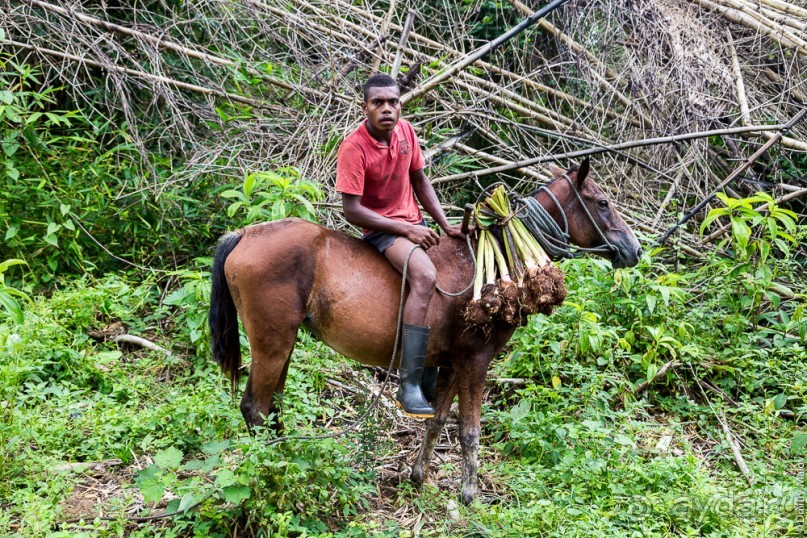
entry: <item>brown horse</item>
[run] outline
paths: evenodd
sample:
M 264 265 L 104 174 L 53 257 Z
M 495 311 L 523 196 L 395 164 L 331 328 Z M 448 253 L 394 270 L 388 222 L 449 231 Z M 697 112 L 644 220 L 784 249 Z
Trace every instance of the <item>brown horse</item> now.
M 377 251 L 360 239 L 298 219 L 287 219 L 248 227 L 223 236 L 215 254 L 210 316 L 213 356 L 235 385 L 239 380 L 241 362 L 237 318 L 240 314 L 249 342 L 252 358 L 247 384 L 240 407 L 248 426 L 263 424 L 265 417 L 276 410 L 273 395 L 282 393 L 299 326 L 303 325 L 333 349 L 366 365 L 387 366 L 393 349 L 402 276 Z M 427 422 L 423 445 L 411 476 L 418 485 L 426 478 L 432 452 L 456 394 L 459 398 L 460 439 L 463 459 L 462 480 L 462 500 L 469 504 L 477 495 L 477 461 L 483 388 L 490 361 L 502 350 L 516 328 L 496 321 L 487 335 L 466 325 L 462 311 L 472 295 L 470 291 L 456 298 L 437 293 L 431 301 L 426 324 L 432 328 L 426 365 L 440 367 L 434 404 L 436 416 Z M 559 224 L 565 215 L 572 244 L 588 248 L 610 243 L 613 247 L 606 254 L 614 267 L 634 266 L 642 252 L 637 239 L 597 185 L 588 178 L 589 165 L 587 160 L 568 171 L 550 167 L 556 179 L 545 188 L 532 194 Z M 472 279 L 474 270 L 466 243 L 443 236 L 439 244 L 427 251 L 437 270 L 438 286 L 447 290 L 460 290 Z

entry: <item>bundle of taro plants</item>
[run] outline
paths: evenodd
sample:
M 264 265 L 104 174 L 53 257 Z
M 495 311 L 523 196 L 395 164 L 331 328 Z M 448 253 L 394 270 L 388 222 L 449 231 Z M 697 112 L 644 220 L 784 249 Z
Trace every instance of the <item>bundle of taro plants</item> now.
M 537 313 L 550 314 L 554 306 L 562 304 L 566 294 L 564 275 L 552 262 L 538 242 L 515 213 L 511 211 L 511 204 L 503 185 L 498 185 L 487 198 L 475 204 L 474 215 L 478 233 L 477 258 L 477 271 L 472 300 L 467 304 L 464 314 L 465 320 L 472 325 L 486 327 L 498 320 L 510 325 L 524 324 L 528 316 Z

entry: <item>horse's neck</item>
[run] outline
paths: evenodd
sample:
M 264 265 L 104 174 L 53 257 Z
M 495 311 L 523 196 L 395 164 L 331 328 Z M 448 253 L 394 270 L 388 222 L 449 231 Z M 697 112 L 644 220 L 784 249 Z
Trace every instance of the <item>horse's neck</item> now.
M 559 226 L 563 227 L 563 217 L 560 212 L 565 210 L 569 194 L 568 189 L 564 189 L 561 180 L 555 180 L 539 191 L 534 197 L 539 203 L 549 214 L 556 222 Z M 547 191 L 551 191 L 555 198 L 554 201 Z

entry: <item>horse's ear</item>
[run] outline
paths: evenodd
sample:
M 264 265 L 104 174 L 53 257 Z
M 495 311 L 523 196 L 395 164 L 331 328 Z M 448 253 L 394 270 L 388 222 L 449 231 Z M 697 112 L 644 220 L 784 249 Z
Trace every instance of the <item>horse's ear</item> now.
M 555 164 L 551 162 L 548 163 L 548 168 L 553 177 L 557 179 L 558 178 L 562 176 L 566 171 Z
M 582 188 L 584 184 L 585 180 L 589 173 L 590 169 L 590 158 L 586 157 L 581 163 L 577 172 L 577 177 L 576 175 L 578 189 Z

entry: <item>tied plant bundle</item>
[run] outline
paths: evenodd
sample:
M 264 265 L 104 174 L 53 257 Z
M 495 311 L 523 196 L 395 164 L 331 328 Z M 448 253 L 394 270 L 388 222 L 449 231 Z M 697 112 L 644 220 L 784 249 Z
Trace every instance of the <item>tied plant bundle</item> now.
M 498 185 L 486 199 L 474 205 L 474 217 L 478 233 L 477 256 L 477 270 L 472 299 L 466 306 L 464 317 L 469 324 L 483 328 L 488 327 L 497 319 L 511 326 L 524 324 L 529 316 L 536 313 L 551 314 L 553 307 L 561 304 L 566 296 L 564 273 L 554 265 L 542 247 L 515 213 L 511 211 L 511 204 L 503 185 Z

